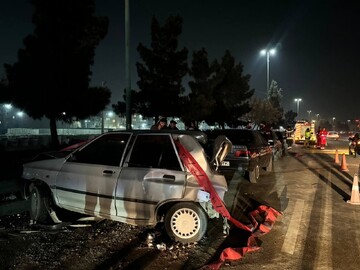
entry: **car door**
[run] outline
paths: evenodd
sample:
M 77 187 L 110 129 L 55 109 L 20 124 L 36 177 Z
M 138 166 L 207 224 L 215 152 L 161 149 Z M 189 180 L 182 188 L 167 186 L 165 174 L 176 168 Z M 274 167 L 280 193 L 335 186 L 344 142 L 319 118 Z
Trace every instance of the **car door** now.
M 110 133 L 101 136 L 84 147 L 73 153 L 63 166 L 59 172 L 56 183 L 56 196 L 61 206 L 67 209 L 92 215 L 105 217 L 116 216 L 116 210 L 114 201 L 116 184 L 121 170 L 120 164 L 124 154 L 124 151 L 132 133 Z
M 163 134 L 157 133 L 155 134 L 138 134 L 135 139 L 129 154 L 126 159 L 122 170 L 120 174 L 118 184 L 116 190 L 116 205 L 118 216 L 126 220 L 127 223 L 139 225 L 149 225 L 157 223 L 154 215 L 156 207 L 163 201 L 181 199 L 183 196 L 186 180 L 186 172 L 180 160 L 173 140 L 171 134 Z
M 255 143 L 257 150 L 258 154 L 259 162 L 260 167 L 264 167 L 268 166 L 269 163 L 271 158 L 272 158 L 272 151 L 267 140 L 262 136 L 260 132 L 256 132 L 254 133 L 255 137 Z

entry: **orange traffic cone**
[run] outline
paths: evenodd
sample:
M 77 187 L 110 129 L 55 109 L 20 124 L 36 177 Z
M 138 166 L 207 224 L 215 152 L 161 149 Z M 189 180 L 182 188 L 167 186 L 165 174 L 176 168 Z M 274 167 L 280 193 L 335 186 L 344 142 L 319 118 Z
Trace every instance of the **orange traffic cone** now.
M 335 162 L 336 164 L 340 164 L 338 153 L 338 151 L 336 148 L 335 155 Z
M 342 155 L 341 170 L 344 171 L 349 171 L 346 163 L 346 159 L 345 154 L 342 154 Z
M 351 199 L 346 202 L 352 204 L 356 205 L 360 205 L 359 188 L 358 179 L 358 175 L 356 174 L 354 174 L 352 189 Z

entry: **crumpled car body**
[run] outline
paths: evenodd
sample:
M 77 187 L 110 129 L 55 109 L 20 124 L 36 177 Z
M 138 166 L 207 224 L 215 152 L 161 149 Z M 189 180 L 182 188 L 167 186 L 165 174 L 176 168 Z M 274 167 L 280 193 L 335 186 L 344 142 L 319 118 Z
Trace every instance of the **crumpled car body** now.
M 58 222 L 53 213 L 59 208 L 79 213 L 126 223 L 139 226 L 154 226 L 159 222 L 164 222 L 167 232 L 174 240 L 186 243 L 201 240 L 206 230 L 207 218 L 211 215 L 207 212 L 210 202 L 210 196 L 199 184 L 195 176 L 191 174 L 179 155 L 176 144 L 180 143 L 190 153 L 205 172 L 222 200 L 227 189 L 227 185 L 225 177 L 212 169 L 196 134 L 184 134 L 180 132 L 119 131 L 104 134 L 86 143 L 65 156 L 52 155 L 52 158 L 27 163 L 23 165 L 23 178 L 27 181 L 31 206 L 30 215 L 38 222 L 48 222 L 50 216 L 53 222 Z M 220 156 L 226 156 L 220 151 Z M 223 147 L 226 152 L 228 147 Z

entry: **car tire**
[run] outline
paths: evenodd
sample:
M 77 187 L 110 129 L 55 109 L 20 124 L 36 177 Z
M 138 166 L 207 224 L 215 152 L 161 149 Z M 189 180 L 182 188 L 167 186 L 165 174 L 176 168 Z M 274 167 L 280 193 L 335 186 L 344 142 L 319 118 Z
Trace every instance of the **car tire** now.
M 273 171 L 273 158 L 270 158 L 268 165 L 264 168 L 267 172 L 269 172 Z
M 249 171 L 247 171 L 248 180 L 252 183 L 257 183 L 258 178 L 259 180 L 260 174 L 260 169 L 259 165 L 256 165 L 253 170 Z
M 196 242 L 202 239 L 205 234 L 207 230 L 208 221 L 208 217 L 203 208 L 198 204 L 190 202 L 181 202 L 183 203 L 178 203 L 172 206 L 166 214 L 165 219 L 165 229 L 170 238 L 176 241 L 183 243 L 191 243 Z
M 41 223 L 48 223 L 50 218 L 49 215 L 48 211 L 49 203 L 49 195 L 43 187 L 39 185 L 33 185 L 30 191 L 30 218 L 35 221 Z

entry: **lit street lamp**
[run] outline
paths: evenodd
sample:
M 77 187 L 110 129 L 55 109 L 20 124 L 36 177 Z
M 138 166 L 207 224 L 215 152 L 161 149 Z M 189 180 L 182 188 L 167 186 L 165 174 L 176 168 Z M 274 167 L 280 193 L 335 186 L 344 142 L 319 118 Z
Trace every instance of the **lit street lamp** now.
M 266 89 L 268 93 L 269 90 L 269 86 L 270 88 L 269 81 L 270 65 L 270 54 L 273 55 L 275 54 L 276 50 L 274 49 L 266 50 L 268 49 L 264 49 L 262 50 L 261 50 L 260 54 L 262 55 L 266 55 L 267 65 L 267 80 Z
M 300 98 L 295 98 L 294 100 L 297 104 L 297 115 L 299 118 L 299 103 L 303 100 Z
M 333 124 L 333 130 L 335 130 L 335 123 L 334 122 L 336 118 L 334 117 L 332 118 Z

